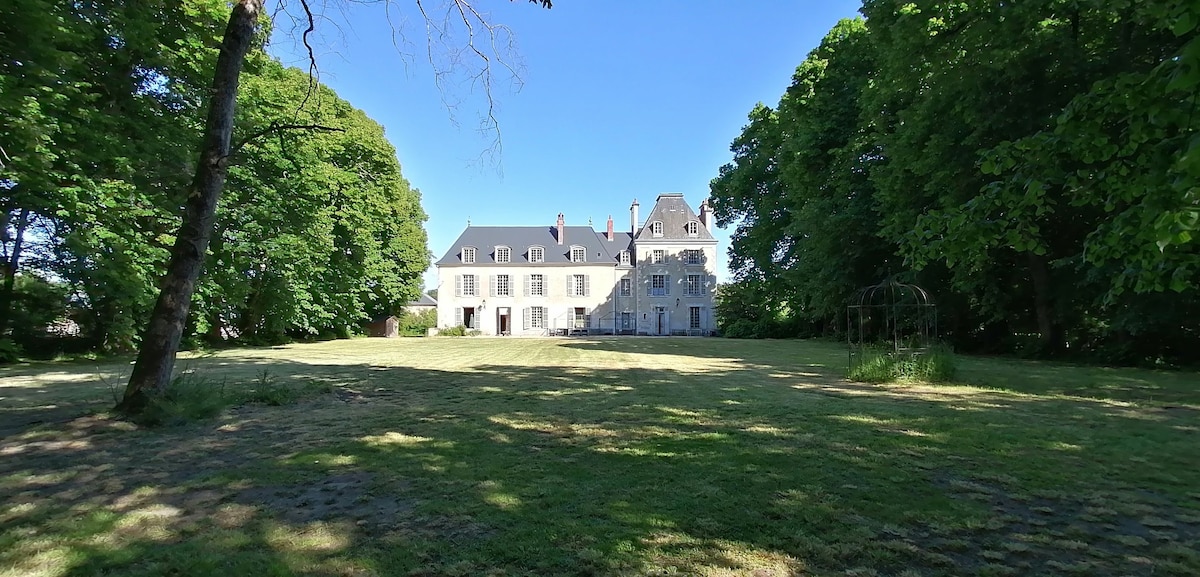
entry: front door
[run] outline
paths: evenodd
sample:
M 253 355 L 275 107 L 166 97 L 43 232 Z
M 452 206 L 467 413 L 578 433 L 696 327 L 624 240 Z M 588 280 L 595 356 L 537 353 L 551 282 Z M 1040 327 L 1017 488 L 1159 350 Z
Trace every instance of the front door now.
M 510 322 L 510 309 L 507 307 L 497 307 L 497 335 L 510 335 L 511 331 Z
M 462 310 L 462 322 L 463 326 L 469 329 L 476 328 L 476 324 L 475 307 L 464 307 Z
M 656 334 L 661 335 L 669 334 L 669 320 L 668 313 L 664 307 L 657 307 L 655 312 L 656 316 Z

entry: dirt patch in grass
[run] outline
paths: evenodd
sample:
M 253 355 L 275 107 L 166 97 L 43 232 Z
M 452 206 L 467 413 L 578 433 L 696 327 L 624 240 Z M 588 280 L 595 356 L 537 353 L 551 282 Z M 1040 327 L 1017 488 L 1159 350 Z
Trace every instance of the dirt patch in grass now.
M 350 520 L 359 525 L 370 525 L 376 527 L 399 526 L 411 517 L 417 503 L 413 500 L 403 498 L 391 492 L 374 492 L 371 486 L 372 474 L 365 472 L 358 471 L 342 473 L 300 484 L 281 484 L 256 486 L 240 490 L 233 496 L 232 501 L 260 507 L 282 520 L 292 523 L 306 523 L 316 521 Z

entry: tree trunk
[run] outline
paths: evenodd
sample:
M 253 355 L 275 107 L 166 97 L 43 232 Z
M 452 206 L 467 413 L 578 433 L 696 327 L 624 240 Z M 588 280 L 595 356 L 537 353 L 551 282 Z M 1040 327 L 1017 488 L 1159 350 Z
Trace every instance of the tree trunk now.
M 8 259 L 3 263 L 3 283 L 0 289 L 0 338 L 6 333 L 11 318 L 13 294 L 15 285 L 15 275 L 18 269 L 25 229 L 28 225 L 29 209 L 21 209 L 17 217 L 16 232 L 13 242 L 13 247 Z
M 216 65 L 203 141 L 195 176 L 190 187 L 181 226 L 176 237 L 166 275 L 162 282 L 159 295 L 142 339 L 137 360 L 118 410 L 135 414 L 144 407 L 150 394 L 164 391 L 169 384 L 196 283 L 205 258 L 213 227 L 216 208 L 225 181 L 240 73 L 245 57 L 252 42 L 264 0 L 237 0 L 232 9 Z
M 1054 317 L 1050 294 L 1051 288 L 1048 268 L 1045 257 L 1039 256 L 1030 251 L 1029 256 L 1030 271 L 1034 290 L 1036 319 L 1041 342 L 1046 352 L 1053 352 L 1059 350 L 1062 346 L 1062 338 Z

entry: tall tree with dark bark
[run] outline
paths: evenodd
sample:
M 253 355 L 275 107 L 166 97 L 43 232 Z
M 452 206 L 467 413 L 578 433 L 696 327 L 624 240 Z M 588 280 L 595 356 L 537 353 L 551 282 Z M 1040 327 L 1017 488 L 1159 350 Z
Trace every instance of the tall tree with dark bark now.
M 252 46 L 264 4 L 263 0 L 238 0 L 233 5 L 219 53 L 210 95 L 208 112 L 196 172 L 188 191 L 182 223 L 173 246 L 166 274 L 161 284 L 160 293 L 143 336 L 137 359 L 118 410 L 128 413 L 136 413 L 145 407 L 151 395 L 164 391 L 170 383 L 176 356 L 185 327 L 192 299 L 210 241 L 216 210 L 228 171 L 239 79 L 245 58 Z M 475 46 L 476 22 L 491 30 L 482 15 L 466 0 L 453 0 L 449 7 L 460 16 L 468 31 L 468 50 L 484 61 L 485 87 L 490 97 L 489 56 Z M 304 38 L 312 31 L 312 15 L 306 0 L 300 0 L 310 23 Z M 529 0 L 546 8 L 552 7 L 552 0 Z M 419 0 L 415 0 L 422 13 L 427 13 Z

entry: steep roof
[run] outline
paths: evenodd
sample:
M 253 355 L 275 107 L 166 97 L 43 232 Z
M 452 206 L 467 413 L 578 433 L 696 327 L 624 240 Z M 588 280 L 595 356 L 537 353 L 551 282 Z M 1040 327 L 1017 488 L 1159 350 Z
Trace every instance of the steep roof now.
M 406 306 L 437 306 L 438 302 L 427 293 L 423 293 L 417 300 L 409 302 Z
M 468 226 L 436 265 L 462 265 L 461 252 L 463 247 L 476 247 L 476 264 L 502 266 L 506 264 L 495 262 L 495 246 L 505 246 L 511 248 L 510 265 L 529 265 L 528 249 L 533 246 L 544 247 L 544 264 L 570 264 L 570 250 L 572 246 L 584 247 L 588 264 L 616 264 L 619 251 L 629 249 L 632 235 L 627 232 L 614 234 L 614 241 L 608 241 L 605 233 L 596 231 L 587 226 L 564 226 L 564 244 L 558 245 L 557 226 Z
M 656 203 L 646 218 L 643 225 L 635 240 L 681 240 L 693 242 L 697 240 L 703 240 L 716 241 L 687 203 L 682 193 L 665 193 L 658 196 Z M 663 222 L 663 235 L 655 236 L 652 231 L 652 223 L 658 221 Z M 688 234 L 685 227 L 688 222 L 696 222 L 697 234 L 693 236 Z

